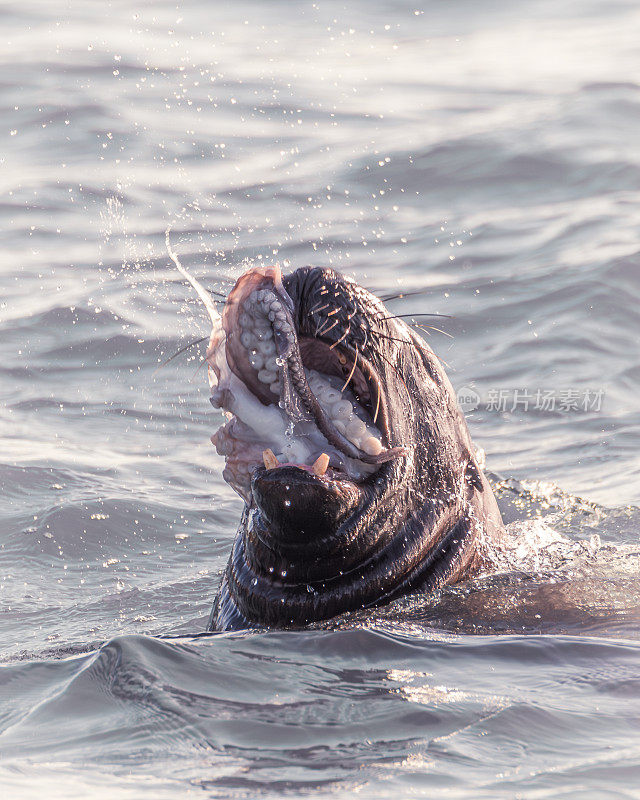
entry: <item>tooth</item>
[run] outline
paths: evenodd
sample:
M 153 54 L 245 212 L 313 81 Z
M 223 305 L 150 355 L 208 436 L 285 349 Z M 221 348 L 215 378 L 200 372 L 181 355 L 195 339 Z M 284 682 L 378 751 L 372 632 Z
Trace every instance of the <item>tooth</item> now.
M 267 448 L 263 452 L 263 460 L 265 468 L 268 470 L 274 469 L 275 467 L 279 466 L 279 462 L 272 450 Z
M 322 453 L 317 459 L 314 463 L 312 467 L 312 471 L 319 477 L 323 476 L 326 472 L 329 464 L 330 458 L 326 453 Z

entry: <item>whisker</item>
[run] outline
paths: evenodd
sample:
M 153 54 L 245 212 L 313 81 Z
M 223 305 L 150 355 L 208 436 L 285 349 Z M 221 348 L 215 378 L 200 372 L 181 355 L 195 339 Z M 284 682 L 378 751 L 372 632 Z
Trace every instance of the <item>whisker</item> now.
M 355 354 L 352 367 L 348 377 L 346 381 L 342 387 L 340 391 L 342 392 L 348 385 L 352 378 L 355 371 L 358 357 L 358 345 L 356 341 L 355 348 Z
M 439 332 L 448 337 L 453 339 L 454 336 L 436 327 L 432 326 L 426 326 L 419 323 L 414 323 L 415 327 L 417 327 L 426 332 L 428 328 L 429 329 Z
M 391 362 L 383 355 L 380 353 L 381 356 L 386 363 L 391 367 L 398 377 L 403 385 L 407 393 L 410 403 L 414 401 L 409 390 L 402 376 L 395 365 Z
M 209 293 L 215 296 L 221 300 L 227 301 L 227 295 L 224 294 L 211 289 L 208 289 Z
M 392 315 L 388 317 L 376 318 L 382 321 L 396 319 L 411 318 L 428 316 L 431 317 L 438 317 L 451 319 L 453 317 L 451 315 L 435 313 L 425 313 L 420 312 L 414 313 Z
M 206 358 L 203 358 L 201 362 L 191 378 L 190 377 L 190 381 L 192 384 L 195 378 L 202 368 L 207 362 L 206 363 Z
M 377 329 L 373 328 L 372 330 L 374 334 L 388 340 L 393 341 L 410 346 L 416 347 L 415 341 L 409 340 L 405 340 L 390 336 Z M 430 335 L 428 331 L 417 323 L 414 324 L 422 329 L 428 335 Z M 440 356 L 436 356 L 440 361 L 448 367 L 449 366 Z M 443 331 L 438 331 L 451 338 L 455 338 L 453 336 Z M 392 366 L 393 366 L 387 359 L 383 359 Z M 440 330 L 436 328 L 432 328 L 435 330 Z M 394 366 L 394 371 L 397 371 Z
M 376 382 L 377 398 L 374 416 L 373 417 L 373 424 L 375 425 L 379 411 L 381 395 L 380 391 L 380 387 L 378 382 Z
M 426 292 L 430 291 L 430 288 L 423 288 L 423 289 L 408 291 L 399 292 L 394 294 L 380 295 L 376 295 L 384 302 L 389 302 L 389 301 L 406 297 L 413 296 L 426 293 Z M 377 294 L 374 290 L 373 294 Z
M 391 341 L 393 341 L 409 345 L 415 344 L 410 340 L 406 340 L 391 336 L 387 334 L 376 328 L 372 328 L 373 333 L 376 335 Z
M 161 369 L 174 359 L 192 347 L 201 343 L 208 340 L 210 338 L 207 336 L 196 339 L 180 349 L 161 364 L 156 368 L 152 374 L 152 377 Z
M 332 325 L 328 329 L 324 330 L 326 325 L 331 320 L 327 319 L 320 328 L 321 329 L 316 330 L 316 337 L 320 336 L 321 334 L 330 332 L 334 328 L 340 323 L 338 319 L 334 320 Z
M 342 336 L 342 337 L 331 345 L 330 345 L 329 349 L 332 350 L 345 339 L 348 335 L 350 331 L 350 327 L 348 324 L 347 328 Z

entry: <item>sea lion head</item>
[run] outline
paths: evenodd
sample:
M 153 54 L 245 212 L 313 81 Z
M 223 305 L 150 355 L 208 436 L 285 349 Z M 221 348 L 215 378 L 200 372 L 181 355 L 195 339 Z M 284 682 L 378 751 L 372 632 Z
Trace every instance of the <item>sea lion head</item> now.
M 491 492 L 473 457 L 468 431 L 448 379 L 430 347 L 365 288 L 331 269 L 305 267 L 283 277 L 277 267 L 255 268 L 241 276 L 228 297 L 219 329 L 213 331 L 208 354 L 213 389 L 212 403 L 228 412 L 230 419 L 211 439 L 227 460 L 224 477 L 245 500 L 245 511 L 212 620 L 214 628 L 235 627 L 249 623 L 300 624 L 382 601 L 426 583 L 442 581 L 467 566 L 472 557 L 466 544 L 486 521 L 486 490 L 493 522 L 499 520 Z

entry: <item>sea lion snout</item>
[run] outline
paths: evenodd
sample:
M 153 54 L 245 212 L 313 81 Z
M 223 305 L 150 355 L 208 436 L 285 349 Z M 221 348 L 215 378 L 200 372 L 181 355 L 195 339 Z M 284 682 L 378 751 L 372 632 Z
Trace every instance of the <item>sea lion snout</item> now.
M 308 543 L 325 538 L 335 531 L 357 506 L 361 498 L 361 491 L 352 483 L 328 480 L 300 467 L 285 465 L 274 469 L 256 468 L 252 481 L 253 497 L 267 526 L 274 547 Z

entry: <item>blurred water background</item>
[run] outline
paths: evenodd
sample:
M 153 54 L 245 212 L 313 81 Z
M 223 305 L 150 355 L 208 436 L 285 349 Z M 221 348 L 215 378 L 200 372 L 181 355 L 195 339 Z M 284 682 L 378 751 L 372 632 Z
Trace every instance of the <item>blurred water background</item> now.
M 0 3 L 0 230 L 0 564 L 0 781 L 7 797 L 212 798 L 304 797 L 555 798 L 640 798 L 640 511 L 640 310 L 640 9 L 634 0 L 534 0 L 526 4 L 451 2 L 164 2 L 52 2 Z M 389 304 L 395 313 L 435 312 L 452 316 L 424 332 L 461 392 L 474 441 L 483 449 L 513 542 L 490 575 L 430 598 L 416 598 L 305 631 L 195 637 L 204 627 L 242 506 L 221 478 L 222 462 L 208 441 L 221 419 L 210 406 L 200 346 L 156 370 L 173 352 L 208 332 L 206 315 L 167 257 L 167 227 L 184 264 L 213 290 L 225 293 L 244 268 L 260 263 L 332 265 L 376 291 L 421 291 Z

